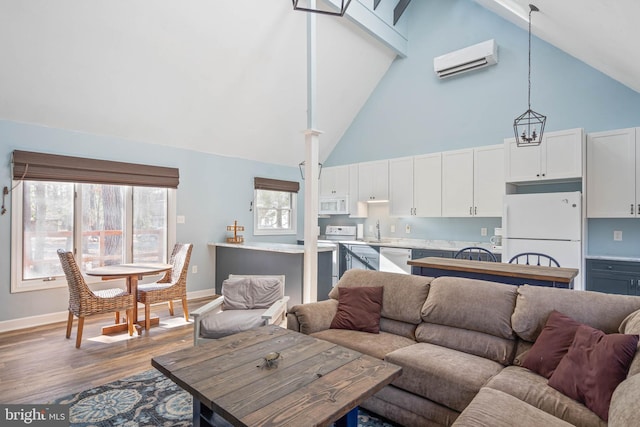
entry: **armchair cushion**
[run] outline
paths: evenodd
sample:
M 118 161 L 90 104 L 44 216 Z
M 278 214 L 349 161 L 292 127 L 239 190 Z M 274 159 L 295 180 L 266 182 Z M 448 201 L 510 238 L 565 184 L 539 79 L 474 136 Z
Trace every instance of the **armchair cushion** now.
M 222 286 L 222 293 L 224 297 L 223 310 L 239 310 L 266 309 L 282 297 L 282 290 L 280 280 L 276 278 L 256 277 L 251 277 L 247 278 L 232 278 L 224 280 Z
M 352 288 L 342 287 L 339 291 L 338 309 L 330 325 L 330 329 L 345 329 L 375 333 L 379 333 L 380 325 L 380 314 L 382 305 L 383 287 L 356 287 Z
M 200 333 L 201 337 L 206 338 L 217 339 L 229 335 L 237 333 L 260 326 L 264 325 L 264 321 L 261 316 L 267 309 L 252 309 L 250 310 L 228 310 L 210 314 L 203 317 L 200 326 Z

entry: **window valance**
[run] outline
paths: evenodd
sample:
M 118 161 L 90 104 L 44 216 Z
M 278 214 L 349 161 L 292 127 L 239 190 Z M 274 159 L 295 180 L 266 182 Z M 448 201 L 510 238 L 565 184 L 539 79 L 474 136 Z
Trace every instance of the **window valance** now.
M 299 182 L 256 177 L 254 179 L 254 188 L 256 189 L 276 191 L 283 191 L 295 193 L 299 191 L 300 186 Z
M 13 150 L 13 180 L 31 180 L 90 183 L 175 188 L 179 185 L 179 169 L 175 168 L 102 160 L 42 153 Z

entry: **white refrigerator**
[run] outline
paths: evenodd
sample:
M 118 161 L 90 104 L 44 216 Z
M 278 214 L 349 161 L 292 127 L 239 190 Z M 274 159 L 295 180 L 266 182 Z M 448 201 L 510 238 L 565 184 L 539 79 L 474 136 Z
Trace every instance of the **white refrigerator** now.
M 511 194 L 505 196 L 502 225 L 503 231 L 503 242 L 502 258 L 503 262 L 508 262 L 513 256 L 523 252 L 537 252 L 549 255 L 556 259 L 561 267 L 582 269 L 582 205 L 580 192 L 559 192 L 555 193 Z M 574 289 L 584 290 L 583 277 L 580 271 L 578 275 L 574 280 Z

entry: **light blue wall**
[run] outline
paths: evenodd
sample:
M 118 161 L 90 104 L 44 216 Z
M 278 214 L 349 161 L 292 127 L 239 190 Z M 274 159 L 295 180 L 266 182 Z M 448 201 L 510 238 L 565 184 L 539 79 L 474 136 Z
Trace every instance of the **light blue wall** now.
M 245 240 L 294 243 L 297 236 L 279 237 L 252 236 L 253 224 L 253 214 L 249 210 L 253 195 L 253 176 L 300 181 L 299 169 L 269 164 L 114 138 L 0 120 L 0 187 L 11 185 L 11 154 L 14 149 L 155 165 L 180 168 L 180 183 L 177 192 L 177 215 L 185 215 L 185 224 L 177 224 L 177 242 L 193 242 L 194 246 L 190 265 L 198 265 L 198 274 L 188 274 L 188 291 L 212 289 L 214 285 L 214 270 L 208 242 L 221 242 L 227 237 L 226 226 L 232 224 L 235 219 L 246 228 Z M 66 288 L 10 294 L 10 283 L 11 233 L 11 196 L 6 199 L 8 212 L 0 218 L 0 321 L 48 313 L 66 311 L 68 303 L 68 293 Z M 303 231 L 303 212 L 300 208 L 298 219 L 298 229 Z M 304 199 L 302 191 L 299 195 L 299 206 L 303 206 Z
M 506 21 L 470 0 L 412 1 L 406 13 L 409 18 L 409 46 L 407 58 L 397 58 L 325 163 L 330 166 L 501 143 L 505 137 L 511 137 L 513 119 L 527 109 L 527 31 Z M 619 83 L 534 36 L 532 43 L 532 109 L 547 115 L 547 130 L 552 131 L 580 127 L 589 132 L 640 126 L 640 94 Z M 433 72 L 433 57 L 483 41 L 494 38 L 499 46 L 499 61 L 497 65 L 440 81 Z M 452 220 L 411 219 L 414 224 L 413 238 L 436 238 L 443 235 L 455 236 L 463 240 L 479 240 L 479 227 L 487 224 L 482 219 Z M 608 231 L 616 222 L 604 220 L 590 229 L 588 253 L 596 255 L 602 252 L 629 253 L 626 237 L 640 236 L 640 219 L 625 223 L 624 244 L 613 243 Z M 321 226 L 332 221 L 322 220 Z

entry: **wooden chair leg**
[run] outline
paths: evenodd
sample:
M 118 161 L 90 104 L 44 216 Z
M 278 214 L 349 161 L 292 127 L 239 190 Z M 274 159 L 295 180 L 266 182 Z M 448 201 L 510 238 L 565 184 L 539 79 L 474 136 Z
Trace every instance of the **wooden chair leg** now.
M 78 326 L 76 342 L 76 348 L 80 348 L 82 336 L 84 320 L 84 318 L 83 316 L 78 318 Z
M 119 324 L 120 322 L 120 316 L 119 311 L 116 311 L 115 314 L 115 324 Z
M 73 314 L 70 310 L 69 312 L 67 324 L 66 333 L 66 337 L 67 339 L 70 338 L 73 321 Z
M 150 305 L 149 303 L 145 303 L 145 328 L 148 332 L 150 329 L 151 322 L 150 319 L 151 315 L 150 314 Z
M 134 329 L 133 326 L 133 314 L 132 310 L 134 309 L 128 309 L 126 312 L 128 328 L 129 336 L 132 336 L 133 334 Z
M 189 315 L 187 303 L 187 298 L 183 296 L 182 301 L 183 311 L 185 319 L 185 321 L 189 322 Z
M 171 301 L 168 301 L 170 315 L 173 316 L 174 316 L 174 310 L 173 301 L 169 300 Z

